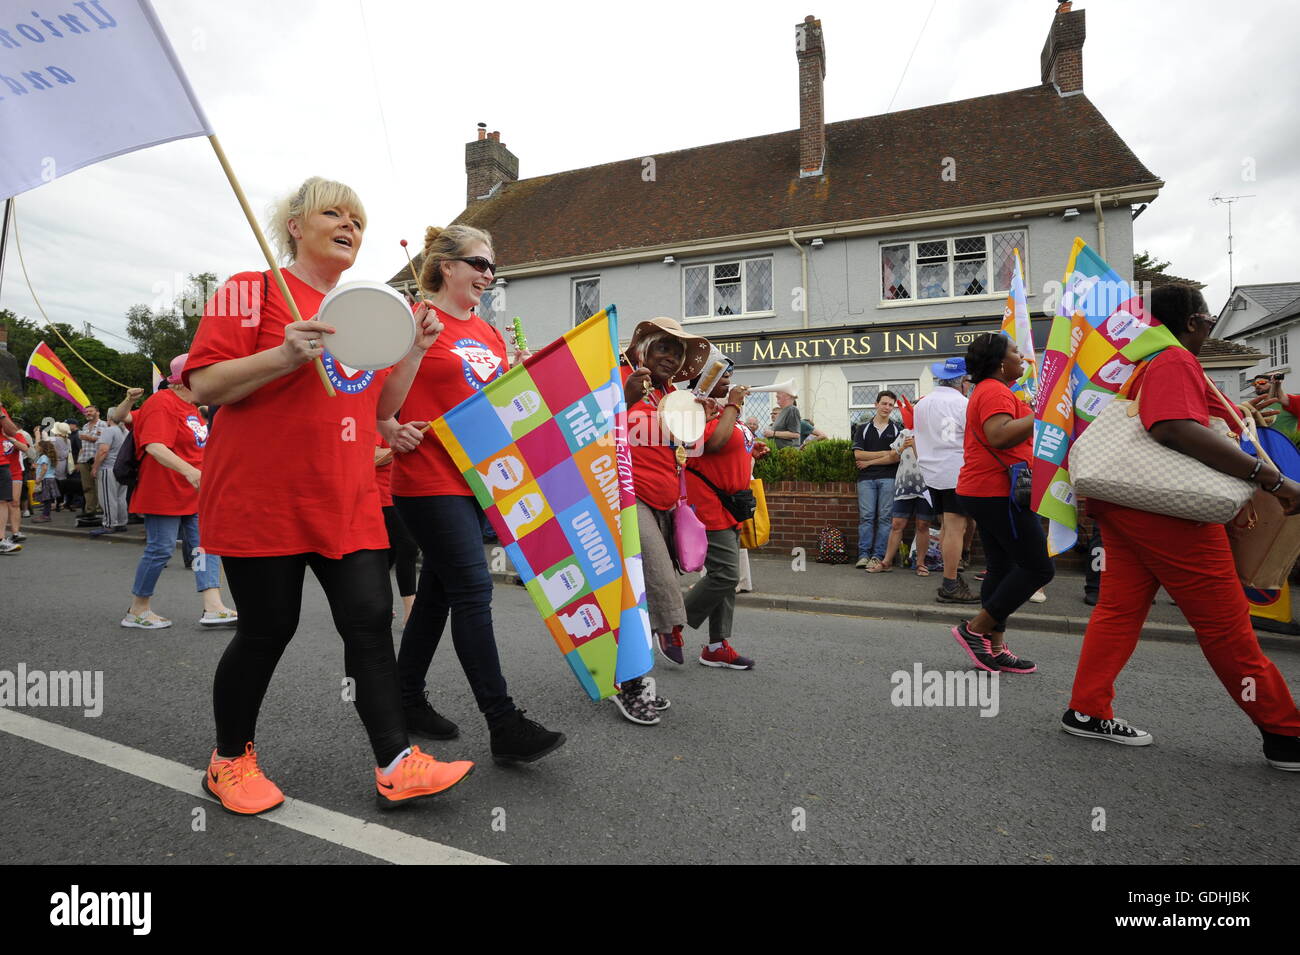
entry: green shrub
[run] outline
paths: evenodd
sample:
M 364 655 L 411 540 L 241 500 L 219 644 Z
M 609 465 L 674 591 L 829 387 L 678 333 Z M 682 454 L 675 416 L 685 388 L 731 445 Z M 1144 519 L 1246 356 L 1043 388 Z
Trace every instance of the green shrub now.
M 856 469 L 853 463 L 850 441 L 842 439 L 828 439 L 810 444 L 801 449 L 791 448 L 775 449 L 755 465 L 755 476 L 769 484 L 784 481 L 800 481 L 817 483 L 840 482 L 852 482 L 856 480 Z

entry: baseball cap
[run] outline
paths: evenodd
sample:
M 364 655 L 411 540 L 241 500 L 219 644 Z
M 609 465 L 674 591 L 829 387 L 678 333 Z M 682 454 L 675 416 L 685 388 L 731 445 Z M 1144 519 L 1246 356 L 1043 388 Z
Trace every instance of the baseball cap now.
M 933 377 L 938 380 L 947 380 L 967 376 L 965 357 L 960 356 L 948 358 L 930 365 L 930 371 Z

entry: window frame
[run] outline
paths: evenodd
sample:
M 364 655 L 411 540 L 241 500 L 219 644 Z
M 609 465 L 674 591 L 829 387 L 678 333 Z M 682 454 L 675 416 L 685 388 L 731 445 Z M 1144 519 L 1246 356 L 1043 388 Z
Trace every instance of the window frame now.
M 597 298 L 597 308 L 595 314 L 600 311 L 601 287 L 601 275 L 598 273 L 572 277 L 571 282 L 570 309 L 571 327 L 575 328 L 587 319 L 578 319 L 578 286 L 583 283 L 595 282 L 596 286 Z
M 682 314 L 681 325 L 742 320 L 758 317 L 775 317 L 775 255 L 769 254 L 744 258 L 706 262 L 681 263 L 681 270 L 679 306 Z M 739 274 L 741 312 L 728 315 L 711 314 L 716 305 L 714 291 L 716 278 L 715 271 L 720 266 L 736 266 Z M 756 261 L 768 262 L 771 285 L 771 307 L 765 310 L 745 311 L 749 297 L 747 264 Z M 709 269 L 707 281 L 709 314 L 689 316 L 686 310 L 686 271 L 695 268 Z
M 952 234 L 947 236 L 925 237 L 903 240 L 879 240 L 877 262 L 879 269 L 876 293 L 879 297 L 877 307 L 887 308 L 975 301 L 1005 298 L 1011 289 L 992 289 L 977 295 L 952 295 L 929 298 L 917 298 L 920 266 L 918 262 L 918 245 L 944 241 L 947 245 L 948 278 L 946 286 L 950 293 L 955 287 L 955 264 L 958 260 L 957 256 L 969 254 L 955 252 L 955 243 L 963 239 L 983 238 L 985 246 L 985 267 L 991 285 L 995 279 L 991 258 L 994 236 L 1006 233 L 1021 232 L 1025 240 L 1015 246 L 1020 249 L 1027 298 L 1032 298 L 1030 274 L 1030 256 L 1028 250 L 1029 229 L 1027 225 L 1022 227 L 993 229 L 986 232 Z M 908 298 L 884 299 L 884 253 L 886 248 L 908 247 L 911 272 L 912 296 Z
M 903 379 L 901 380 L 885 380 L 875 381 L 861 380 L 848 382 L 848 402 L 847 407 L 850 431 L 863 421 L 874 415 L 875 401 L 862 405 L 853 404 L 854 388 L 858 386 L 875 386 L 878 392 L 889 389 L 897 394 L 904 393 L 904 386 L 910 386 L 912 392 L 905 397 L 915 405 L 920 383 L 919 379 Z M 854 415 L 859 411 L 862 416 L 855 418 Z

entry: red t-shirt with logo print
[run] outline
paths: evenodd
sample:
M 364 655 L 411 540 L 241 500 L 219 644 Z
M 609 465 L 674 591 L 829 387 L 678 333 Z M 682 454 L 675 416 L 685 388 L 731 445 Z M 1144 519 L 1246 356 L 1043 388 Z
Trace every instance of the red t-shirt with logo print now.
M 435 307 L 444 329 L 426 353 L 400 411 L 400 421 L 432 421 L 479 392 L 487 384 L 510 369 L 505 343 L 500 332 L 475 314 L 462 321 Z M 394 456 L 391 491 L 394 496 L 472 495 L 472 491 L 435 432 L 429 429 L 415 451 Z
M 190 515 L 198 512 L 199 493 L 183 475 L 158 461 L 145 449 L 151 444 L 161 444 L 186 463 L 202 471 L 205 449 L 209 435 L 208 428 L 196 406 L 184 400 L 168 388 L 150 396 L 133 415 L 134 439 L 137 456 L 141 462 L 138 482 L 131 500 L 131 511 L 141 514 L 168 515 Z
M 633 477 L 636 497 L 653 508 L 660 510 L 670 510 L 677 504 L 680 492 L 680 483 L 676 469 L 675 449 L 671 444 L 671 436 L 660 426 L 658 403 L 674 390 L 673 386 L 656 387 L 651 382 L 642 399 L 628 406 L 627 421 L 629 451 L 633 466 Z M 624 364 L 620 369 L 624 384 L 632 373 L 632 369 Z
M 332 397 L 325 392 L 313 361 L 265 384 L 238 401 L 220 407 L 206 452 L 198 505 L 203 548 L 219 556 L 254 557 L 315 553 L 334 560 L 360 550 L 384 550 L 389 546 L 375 474 L 376 413 L 380 394 L 390 370 L 354 371 L 328 354 L 328 338 L 322 361 L 337 393 Z M 208 304 L 182 374 L 187 384 L 193 371 L 223 361 L 246 357 L 281 345 L 291 315 L 274 281 L 266 281 L 260 272 L 234 274 Z M 315 317 L 324 295 L 286 270 L 283 275 L 303 319 Z
M 735 422 L 731 436 L 720 451 L 688 458 L 686 478 L 689 502 L 706 529 L 712 531 L 738 527 L 739 523 L 722 505 L 717 495 L 695 472 L 702 474 L 720 490 L 728 494 L 749 488 L 752 474 L 752 453 L 755 441 L 754 435 L 743 424 Z M 708 421 L 701 444 L 707 443 L 719 425 L 720 416 Z

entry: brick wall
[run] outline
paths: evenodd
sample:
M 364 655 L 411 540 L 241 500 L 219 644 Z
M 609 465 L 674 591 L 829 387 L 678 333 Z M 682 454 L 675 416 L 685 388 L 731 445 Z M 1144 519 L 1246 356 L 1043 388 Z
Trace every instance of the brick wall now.
M 804 547 L 812 558 L 816 556 L 819 530 L 828 524 L 839 528 L 844 536 L 847 552 L 856 559 L 858 514 L 856 484 L 843 482 L 821 484 L 806 482 L 780 482 L 764 486 L 772 530 L 768 544 L 758 552 L 766 554 L 787 553 L 794 547 Z

